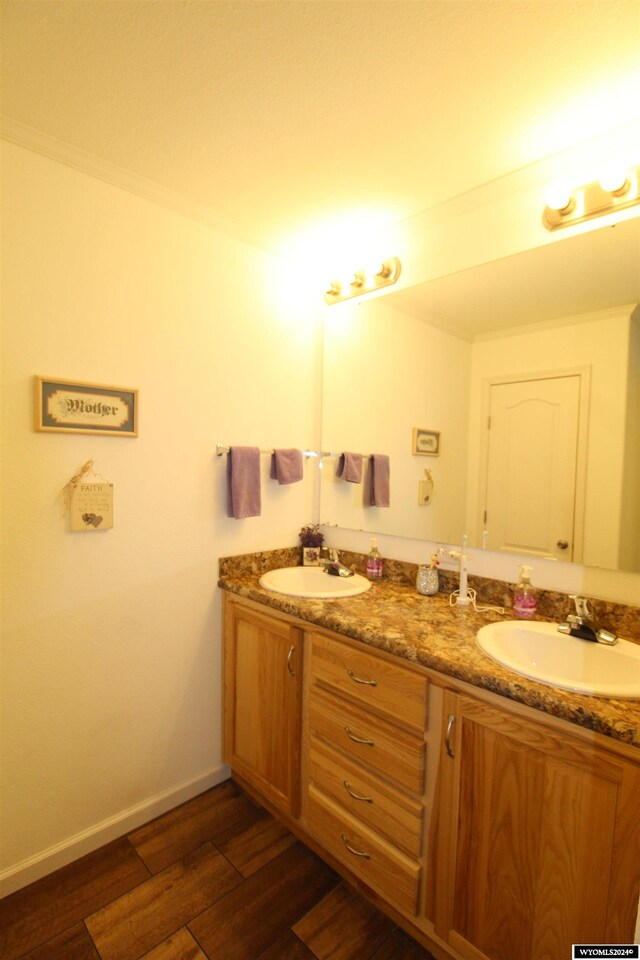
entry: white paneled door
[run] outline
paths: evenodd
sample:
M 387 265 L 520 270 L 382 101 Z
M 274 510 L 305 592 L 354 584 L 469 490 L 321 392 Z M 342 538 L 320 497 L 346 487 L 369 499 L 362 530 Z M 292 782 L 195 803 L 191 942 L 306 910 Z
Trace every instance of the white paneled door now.
M 487 547 L 492 550 L 522 553 L 569 562 L 577 560 L 576 542 L 580 537 L 577 502 L 583 452 L 580 441 L 580 425 L 582 376 L 578 373 L 490 384 L 486 481 L 483 522 Z

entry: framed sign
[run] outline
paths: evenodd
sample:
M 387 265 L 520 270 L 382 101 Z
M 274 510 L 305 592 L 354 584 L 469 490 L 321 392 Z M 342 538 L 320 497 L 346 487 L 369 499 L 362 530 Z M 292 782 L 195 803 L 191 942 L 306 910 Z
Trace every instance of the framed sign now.
M 138 390 L 73 381 L 61 381 L 35 376 L 35 431 L 66 433 L 86 433 L 138 437 Z
M 113 528 L 113 484 L 109 482 L 84 481 L 82 479 L 72 491 L 70 499 L 70 530 L 75 531 L 86 531 L 107 530 Z
M 412 454 L 417 455 L 425 455 L 438 456 L 440 452 L 440 432 L 426 429 L 414 428 L 413 431 Z

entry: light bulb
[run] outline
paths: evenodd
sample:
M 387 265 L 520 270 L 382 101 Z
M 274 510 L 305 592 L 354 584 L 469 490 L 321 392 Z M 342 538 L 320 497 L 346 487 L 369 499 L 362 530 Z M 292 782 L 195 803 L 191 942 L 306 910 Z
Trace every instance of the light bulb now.
M 387 262 L 383 261 L 379 263 L 375 276 L 385 279 L 391 275 L 392 271 L 392 266 Z
M 373 258 L 365 267 L 364 272 L 369 281 L 376 283 L 383 280 L 389 279 L 397 268 L 395 258 L 385 261 Z
M 612 166 L 601 174 L 599 183 L 603 190 L 610 193 L 615 196 L 619 196 L 623 194 L 628 190 L 630 185 L 628 177 L 627 170 L 620 167 Z
M 568 213 L 575 205 L 575 200 L 572 195 L 570 187 L 564 183 L 556 183 L 549 188 L 546 199 L 546 203 L 547 207 L 560 213 Z
M 356 276 L 362 279 L 367 285 L 371 285 L 381 274 L 383 270 L 383 265 L 381 260 L 375 258 L 363 264 L 361 268 L 356 272 Z

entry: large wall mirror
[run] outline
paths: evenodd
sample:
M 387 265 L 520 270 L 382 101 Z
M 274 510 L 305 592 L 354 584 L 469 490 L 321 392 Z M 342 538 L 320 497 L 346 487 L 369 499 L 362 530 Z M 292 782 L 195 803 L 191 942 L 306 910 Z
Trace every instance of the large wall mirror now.
M 337 479 L 335 458 L 324 461 L 321 485 L 321 522 L 345 528 L 457 544 L 465 533 L 471 546 L 548 558 L 615 570 L 640 572 L 640 222 L 636 218 L 368 301 L 351 301 L 328 309 L 325 322 L 322 443 L 324 451 L 388 454 L 391 462 L 391 507 L 363 507 L 363 486 Z

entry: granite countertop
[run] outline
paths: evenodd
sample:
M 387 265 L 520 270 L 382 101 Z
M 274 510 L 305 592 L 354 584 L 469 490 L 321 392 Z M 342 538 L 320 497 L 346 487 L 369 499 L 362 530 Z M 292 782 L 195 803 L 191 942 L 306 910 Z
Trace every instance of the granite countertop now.
M 477 612 L 470 607 L 461 608 L 450 605 L 448 594 L 442 592 L 432 597 L 421 596 L 410 584 L 387 579 L 372 583 L 370 590 L 360 596 L 333 600 L 319 600 L 285 596 L 259 587 L 259 577 L 263 571 L 241 564 L 236 567 L 221 564 L 219 586 L 223 589 L 315 625 L 323 627 L 454 678 L 484 689 L 634 746 L 640 747 L 640 701 L 600 698 L 564 691 L 523 677 L 509 670 L 487 656 L 476 643 L 476 632 L 482 626 L 493 621 L 514 619 L 511 609 L 503 615 L 494 611 Z M 275 563 L 290 566 L 294 563 Z

